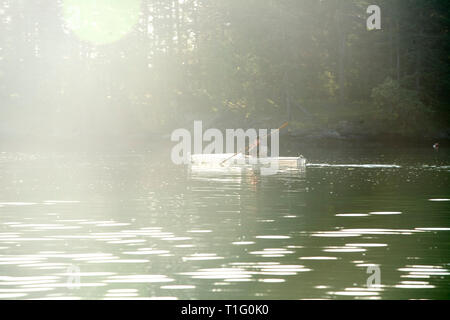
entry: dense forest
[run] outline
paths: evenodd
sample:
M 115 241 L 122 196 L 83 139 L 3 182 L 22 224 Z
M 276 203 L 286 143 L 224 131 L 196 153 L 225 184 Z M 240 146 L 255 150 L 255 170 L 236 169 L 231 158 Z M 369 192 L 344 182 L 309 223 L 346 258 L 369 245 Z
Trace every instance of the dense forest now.
M 203 120 L 205 126 L 234 128 L 239 127 L 275 128 L 285 121 L 290 121 L 289 132 L 298 137 L 313 135 L 341 138 L 390 134 L 409 137 L 449 138 L 450 48 L 450 2 L 440 0 L 207 0 L 32 0 L 1 0 L 0 8 L 0 140 L 15 136 L 34 136 L 71 138 L 102 136 L 124 136 L 133 137 L 162 136 L 179 127 L 191 128 L 193 120 Z M 368 6 L 374 4 L 381 8 L 381 30 L 367 29 Z

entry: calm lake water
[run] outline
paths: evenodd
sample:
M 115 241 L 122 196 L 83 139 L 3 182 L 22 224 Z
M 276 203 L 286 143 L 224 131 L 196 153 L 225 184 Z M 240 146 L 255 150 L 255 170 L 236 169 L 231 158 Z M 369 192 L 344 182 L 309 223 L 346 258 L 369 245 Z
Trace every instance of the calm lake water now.
M 40 299 L 139 299 L 143 298 L 204 299 L 450 299 L 450 153 L 443 149 L 438 152 L 430 149 L 314 149 L 302 150 L 309 163 L 305 171 L 284 171 L 272 176 L 263 176 L 251 170 L 216 172 L 188 172 L 185 168 L 172 165 L 167 158 L 150 153 L 134 154 L 33 154 L 1 153 L 0 158 L 0 299 Z M 368 269 L 380 274 L 380 286 L 367 287 Z

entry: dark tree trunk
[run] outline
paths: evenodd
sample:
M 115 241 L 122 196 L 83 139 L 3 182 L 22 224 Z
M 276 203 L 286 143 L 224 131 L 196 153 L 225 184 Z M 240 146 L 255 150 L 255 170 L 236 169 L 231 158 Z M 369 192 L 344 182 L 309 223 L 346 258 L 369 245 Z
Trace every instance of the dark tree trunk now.
M 339 99 L 342 104 L 346 96 L 345 89 L 345 66 L 346 44 L 346 36 L 343 30 L 342 26 L 341 11 L 338 6 L 336 13 L 335 20 L 337 29 L 338 53 L 338 75 L 339 95 Z
M 401 68 L 400 49 L 400 25 L 397 19 L 397 24 L 396 47 L 396 77 L 398 82 L 400 82 L 401 74 Z

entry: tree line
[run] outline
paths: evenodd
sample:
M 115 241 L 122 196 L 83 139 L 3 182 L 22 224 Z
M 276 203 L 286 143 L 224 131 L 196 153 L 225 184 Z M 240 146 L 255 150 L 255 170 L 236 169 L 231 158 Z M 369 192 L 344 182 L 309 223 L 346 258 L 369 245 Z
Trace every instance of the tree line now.
M 49 134 L 79 135 L 87 132 L 103 134 L 140 134 L 165 132 L 177 127 L 190 125 L 195 120 L 211 119 L 211 126 L 274 127 L 285 121 L 290 121 L 290 130 L 306 132 L 320 128 L 339 128 L 352 131 L 369 131 L 375 134 L 386 132 L 404 135 L 432 134 L 447 127 L 449 118 L 448 106 L 450 89 L 449 66 L 449 47 L 450 2 L 435 0 L 379 0 L 375 1 L 351 0 L 190 0 L 96 1 L 99 16 L 105 20 L 113 10 L 123 10 L 122 20 L 137 13 L 127 11 L 127 3 L 138 2 L 139 10 L 131 28 L 117 40 L 107 43 L 100 42 L 109 35 L 104 29 L 95 41 L 95 30 L 85 26 L 86 39 L 71 28 L 67 0 L 47 1 L 2 0 L 0 4 L 0 128 Z M 366 26 L 367 7 L 374 4 L 381 8 L 381 29 L 369 31 Z M 106 29 L 121 25 L 114 21 L 102 25 Z M 81 16 L 93 7 L 81 5 Z

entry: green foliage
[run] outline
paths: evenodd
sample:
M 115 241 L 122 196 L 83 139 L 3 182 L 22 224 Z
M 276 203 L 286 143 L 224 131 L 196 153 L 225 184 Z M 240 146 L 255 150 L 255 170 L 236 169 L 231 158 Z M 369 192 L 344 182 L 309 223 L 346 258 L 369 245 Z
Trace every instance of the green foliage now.
M 375 108 L 375 116 L 377 120 L 382 120 L 385 124 L 386 128 L 390 128 L 389 131 L 404 134 L 408 134 L 415 133 L 424 128 L 424 123 L 430 119 L 430 111 L 420 99 L 419 93 L 414 90 L 403 88 L 397 80 L 387 77 L 384 82 L 374 88 L 371 95 Z

